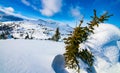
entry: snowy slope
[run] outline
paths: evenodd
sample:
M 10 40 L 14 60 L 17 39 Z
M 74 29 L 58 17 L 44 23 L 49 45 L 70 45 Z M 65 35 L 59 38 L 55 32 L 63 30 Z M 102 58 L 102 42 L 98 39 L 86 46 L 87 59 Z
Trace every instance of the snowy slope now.
M 71 33 L 73 29 L 73 28 L 68 25 L 56 22 L 50 21 L 45 21 L 40 19 L 38 20 L 29 20 L 19 21 L 7 22 L 3 22 L 3 24 L 10 25 L 14 26 L 14 28 L 11 34 L 12 34 L 14 38 L 26 38 L 24 37 L 28 34 L 30 38 L 33 37 L 31 38 L 38 39 L 47 39 L 52 37 L 55 33 L 57 27 L 59 27 L 59 28 L 61 35 L 61 39 L 62 39 L 70 34 L 71 34 Z
M 22 40 L 24 39 L 16 40 L 11 39 L 7 40 L 0 40 L 0 73 L 55 73 L 55 71 L 58 73 L 76 73 L 71 70 L 67 69 L 64 68 L 64 58 L 62 55 L 65 51 L 65 44 L 62 42 L 56 42 L 44 40 Z M 100 27 L 95 29 L 95 34 L 91 35 L 88 40 L 84 43 L 83 42 L 82 47 L 89 49 L 94 55 L 95 57 L 95 62 L 93 68 L 96 72 L 91 72 L 94 73 L 120 73 L 120 62 L 119 60 L 120 56 L 119 51 L 120 53 L 120 41 L 118 41 L 120 38 L 120 30 L 116 27 L 112 25 L 108 24 L 102 24 L 99 26 Z M 81 61 L 80 63 L 81 65 L 81 73 L 89 73 L 86 69 L 87 66 Z M 53 70 L 52 68 L 53 66 Z

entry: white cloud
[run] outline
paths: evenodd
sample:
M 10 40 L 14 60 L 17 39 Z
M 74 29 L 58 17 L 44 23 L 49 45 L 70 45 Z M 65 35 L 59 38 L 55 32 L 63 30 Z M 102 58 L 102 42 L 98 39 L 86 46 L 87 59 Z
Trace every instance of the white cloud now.
M 11 7 L 5 7 L 4 10 L 8 12 L 14 12 L 14 9 Z
M 42 9 L 40 11 L 42 15 L 48 16 L 52 16 L 56 13 L 60 11 L 62 6 L 62 0 L 41 0 L 42 4 Z
M 22 2 L 23 3 L 28 6 L 30 6 L 30 3 L 26 0 L 21 0 Z
M 35 10 L 38 11 L 43 15 L 48 16 L 52 16 L 56 13 L 57 13 L 61 10 L 62 4 L 62 0 L 41 0 L 42 5 L 42 9 L 39 8 L 34 5 L 26 0 L 21 0 L 22 3 L 28 6 L 29 6 Z
M 11 7 L 1 7 L 0 5 L 0 11 L 1 11 L 9 15 L 17 16 L 18 17 L 26 19 L 30 19 L 35 20 L 31 18 L 29 18 L 28 17 L 21 15 L 23 14 L 18 13 L 14 13 L 14 9 Z
M 73 17 L 77 18 L 78 19 L 83 17 L 83 16 L 80 11 L 80 8 L 78 7 L 73 8 L 73 6 L 70 11 Z
M 10 7 L 4 7 L 0 6 L 0 11 L 2 11 L 6 13 L 7 14 L 15 13 L 14 12 L 14 8 Z

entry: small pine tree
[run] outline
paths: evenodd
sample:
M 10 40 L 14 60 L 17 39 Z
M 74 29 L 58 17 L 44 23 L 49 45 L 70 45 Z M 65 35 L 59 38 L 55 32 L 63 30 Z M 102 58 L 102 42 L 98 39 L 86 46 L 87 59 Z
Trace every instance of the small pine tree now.
M 54 35 L 53 34 L 52 40 L 57 41 L 59 41 L 60 37 L 60 35 L 59 28 L 57 28 Z
M 92 22 L 91 20 L 89 24 L 88 22 L 88 26 L 84 27 L 81 27 L 81 25 L 83 22 L 83 20 L 81 20 L 79 26 L 76 27 L 73 32 L 72 35 L 65 40 L 66 47 L 64 48 L 66 48 L 66 52 L 64 54 L 66 63 L 66 67 L 77 70 L 78 73 L 80 73 L 79 59 L 81 59 L 87 64 L 90 66 L 92 66 L 94 61 L 94 57 L 91 52 L 86 49 L 84 50 L 81 49 L 83 48 L 79 48 L 81 43 L 85 42 L 88 38 L 89 35 L 95 32 L 92 31 L 94 30 L 94 26 L 98 26 L 98 24 L 103 22 L 108 19 L 111 15 L 108 15 L 108 13 L 106 13 L 102 15 L 99 17 L 96 15 L 96 10 L 94 10 L 94 16 L 92 16 Z
M 25 39 L 29 39 L 29 35 L 30 34 L 26 33 Z

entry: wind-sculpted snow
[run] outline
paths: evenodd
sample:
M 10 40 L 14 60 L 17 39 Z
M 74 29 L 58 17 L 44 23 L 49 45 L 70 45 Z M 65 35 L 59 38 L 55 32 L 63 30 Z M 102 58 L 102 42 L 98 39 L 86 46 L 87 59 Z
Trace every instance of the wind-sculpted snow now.
M 112 25 L 108 24 L 100 24 L 99 27 L 96 27 L 94 32 L 96 32 L 92 35 L 91 35 L 85 44 L 85 46 L 92 47 L 88 49 L 92 50 L 90 51 L 95 51 L 92 53 L 100 57 L 102 55 L 104 55 L 100 58 L 106 58 L 104 59 L 108 62 L 112 62 L 113 63 L 118 61 L 119 52 L 120 48 L 119 50 L 117 42 L 120 38 L 120 30 L 116 27 Z M 107 59 L 108 57 L 109 61 Z
M 118 44 L 120 44 L 118 41 L 120 38 L 120 30 L 116 27 L 110 24 L 100 24 L 99 27 L 95 27 L 95 29 L 94 34 L 91 34 L 91 35 L 87 41 L 85 43 L 81 44 L 84 49 L 87 49 L 91 51 L 95 57 L 95 62 L 94 67 L 96 68 L 97 72 L 98 73 L 102 73 L 100 72 L 99 71 L 99 70 L 103 70 L 107 68 L 109 68 L 115 64 L 119 63 L 120 61 L 119 62 L 120 56 L 120 48 Z

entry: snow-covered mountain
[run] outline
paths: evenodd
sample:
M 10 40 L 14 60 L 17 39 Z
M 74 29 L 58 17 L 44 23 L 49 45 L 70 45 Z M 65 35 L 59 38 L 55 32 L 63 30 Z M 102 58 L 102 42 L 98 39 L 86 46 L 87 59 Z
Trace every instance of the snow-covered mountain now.
M 19 38 L 17 39 L 21 38 L 23 39 L 27 37 L 25 36 L 29 36 L 29 38 L 38 39 L 48 39 L 52 37 L 55 33 L 57 27 L 59 28 L 61 36 L 61 40 L 62 39 L 70 34 L 71 34 L 71 33 L 73 29 L 73 28 L 68 25 L 52 21 L 47 21 L 41 19 L 37 20 L 30 20 L 16 21 L 10 21 L 1 23 L 4 25 L 11 26 L 13 27 L 13 30 L 9 33 L 15 38 Z

